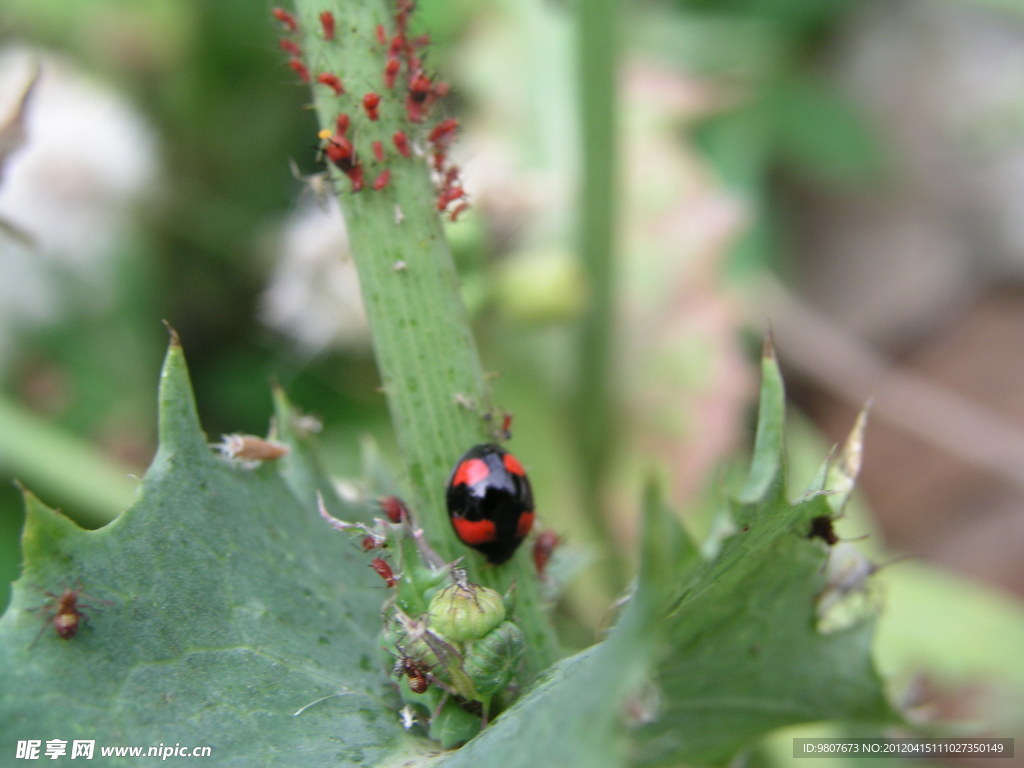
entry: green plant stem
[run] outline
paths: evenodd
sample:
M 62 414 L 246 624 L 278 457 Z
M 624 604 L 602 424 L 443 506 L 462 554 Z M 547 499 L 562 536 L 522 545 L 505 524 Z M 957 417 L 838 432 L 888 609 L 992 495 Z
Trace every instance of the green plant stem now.
M 333 131 L 340 112 L 350 115 L 349 136 L 364 167 L 365 188 L 353 193 L 349 179 L 334 166 L 331 170 L 343 213 L 372 333 L 375 353 L 398 442 L 414 495 L 412 506 L 432 546 L 448 561 L 464 555 L 473 580 L 503 591 L 516 582 L 520 621 L 532 644 L 527 665 L 536 673 L 557 658 L 557 644 L 541 605 L 536 579 L 526 551 L 499 569 L 482 564 L 482 559 L 457 541 L 449 523 L 443 492 L 453 463 L 470 446 L 491 438 L 480 411 L 490 399 L 461 295 L 456 271 L 435 204 L 436 194 L 425 157 L 401 157 L 391 140 L 395 131 L 404 131 L 414 146 L 427 147 L 427 135 L 438 119 L 410 123 L 405 107 L 407 77 L 404 72 L 390 91 L 382 80 L 388 49 L 377 42 L 376 27 L 381 24 L 390 40 L 395 28 L 395 0 L 357 2 L 296 0 L 304 61 L 314 79 L 324 71 L 340 76 L 348 92 L 339 96 L 326 86 L 313 84 L 314 104 L 322 128 Z M 382 96 L 378 121 L 370 121 L 362 105 L 363 94 L 372 91 Z M 321 31 L 319 13 L 331 10 L 337 21 L 337 40 L 326 41 Z M 385 167 L 392 173 L 388 187 L 374 191 L 371 183 Z M 376 162 L 371 148 L 375 140 L 385 149 L 385 162 Z
M 612 589 L 620 589 L 624 582 L 623 563 L 610 529 L 604 484 L 615 444 L 616 418 L 612 364 L 614 303 L 613 290 L 613 258 L 615 234 L 616 128 L 616 80 L 618 9 L 617 0 L 587 0 L 578 4 L 583 175 L 579 245 L 588 287 L 589 303 L 582 321 L 578 361 L 575 421 L 574 432 L 578 439 L 584 508 L 591 517 L 594 532 L 602 541 L 608 558 L 607 571 Z

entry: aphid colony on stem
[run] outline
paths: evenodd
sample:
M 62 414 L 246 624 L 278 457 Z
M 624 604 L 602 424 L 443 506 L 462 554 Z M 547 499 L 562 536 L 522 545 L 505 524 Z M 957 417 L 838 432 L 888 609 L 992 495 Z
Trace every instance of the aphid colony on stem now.
M 334 132 L 327 129 L 320 132 L 322 156 L 349 178 L 351 191 L 356 194 L 365 188 L 364 158 L 356 148 L 356 132 L 349 133 L 350 115 L 375 123 L 404 118 L 412 127 L 392 132 L 392 143 L 400 157 L 411 158 L 415 146 L 417 154 L 427 154 L 436 187 L 436 210 L 454 222 L 470 206 L 459 176 L 459 168 L 448 161 L 448 151 L 458 129 L 458 121 L 453 118 L 443 119 L 416 137 L 410 135 L 414 126 L 428 122 L 435 103 L 449 93 L 449 84 L 432 78 L 426 71 L 421 53 L 429 41 L 427 35 L 411 36 L 408 23 L 415 3 L 411 0 L 396 0 L 394 8 L 394 32 L 390 33 L 386 24 L 377 24 L 373 31 L 373 44 L 384 54 L 379 85 L 369 83 L 360 94 L 349 94 L 339 73 L 324 70 L 313 77 L 299 41 L 303 28 L 297 16 L 281 8 L 270 11 L 283 30 L 279 46 L 288 56 L 287 63 L 303 84 L 313 84 L 330 89 L 334 97 L 353 101 L 341 104 Z M 345 44 L 337 37 L 339 28 L 332 12 L 325 10 L 319 13 L 319 28 L 315 38 L 328 43 Z M 370 187 L 376 192 L 388 189 L 392 176 L 392 168 L 383 168 L 375 173 Z M 387 161 L 382 140 L 375 138 L 372 142 L 374 163 L 384 165 Z M 414 137 L 423 142 L 423 151 L 414 144 Z

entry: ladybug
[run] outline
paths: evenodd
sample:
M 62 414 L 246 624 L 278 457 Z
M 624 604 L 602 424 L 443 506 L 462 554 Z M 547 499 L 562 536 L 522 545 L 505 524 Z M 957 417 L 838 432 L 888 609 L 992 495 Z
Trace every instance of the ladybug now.
M 446 486 L 446 499 L 449 515 L 456 534 L 463 543 L 479 551 L 493 564 L 501 564 L 509 559 L 531 530 L 535 516 L 531 486 L 524 469 L 514 456 L 495 444 L 480 444 L 469 449 L 456 463 Z

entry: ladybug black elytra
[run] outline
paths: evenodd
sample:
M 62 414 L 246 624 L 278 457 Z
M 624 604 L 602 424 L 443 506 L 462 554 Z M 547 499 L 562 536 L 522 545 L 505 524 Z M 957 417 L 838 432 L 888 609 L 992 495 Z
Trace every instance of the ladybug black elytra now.
M 449 515 L 456 534 L 463 543 L 479 551 L 493 564 L 503 563 L 510 558 L 532 528 L 535 515 L 531 486 L 524 469 L 514 456 L 495 444 L 480 444 L 471 448 L 457 461 L 447 484 L 446 499 Z

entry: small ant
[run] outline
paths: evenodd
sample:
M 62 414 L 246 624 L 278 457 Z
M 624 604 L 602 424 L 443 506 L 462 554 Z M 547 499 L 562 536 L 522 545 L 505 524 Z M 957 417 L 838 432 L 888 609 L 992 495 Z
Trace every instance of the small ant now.
M 395 673 L 407 677 L 409 687 L 412 692 L 418 694 L 426 692 L 430 685 L 430 673 L 431 667 L 424 662 L 403 655 L 396 663 Z
M 56 635 L 63 640 L 69 640 L 76 636 L 83 622 L 88 623 L 90 617 L 80 609 L 87 608 L 98 610 L 95 606 L 79 601 L 83 593 L 81 588 L 69 588 L 59 595 L 47 590 L 43 592 L 49 599 L 38 610 L 45 615 L 45 622 L 29 647 L 33 647 L 43 634 L 47 626 L 53 625 Z

